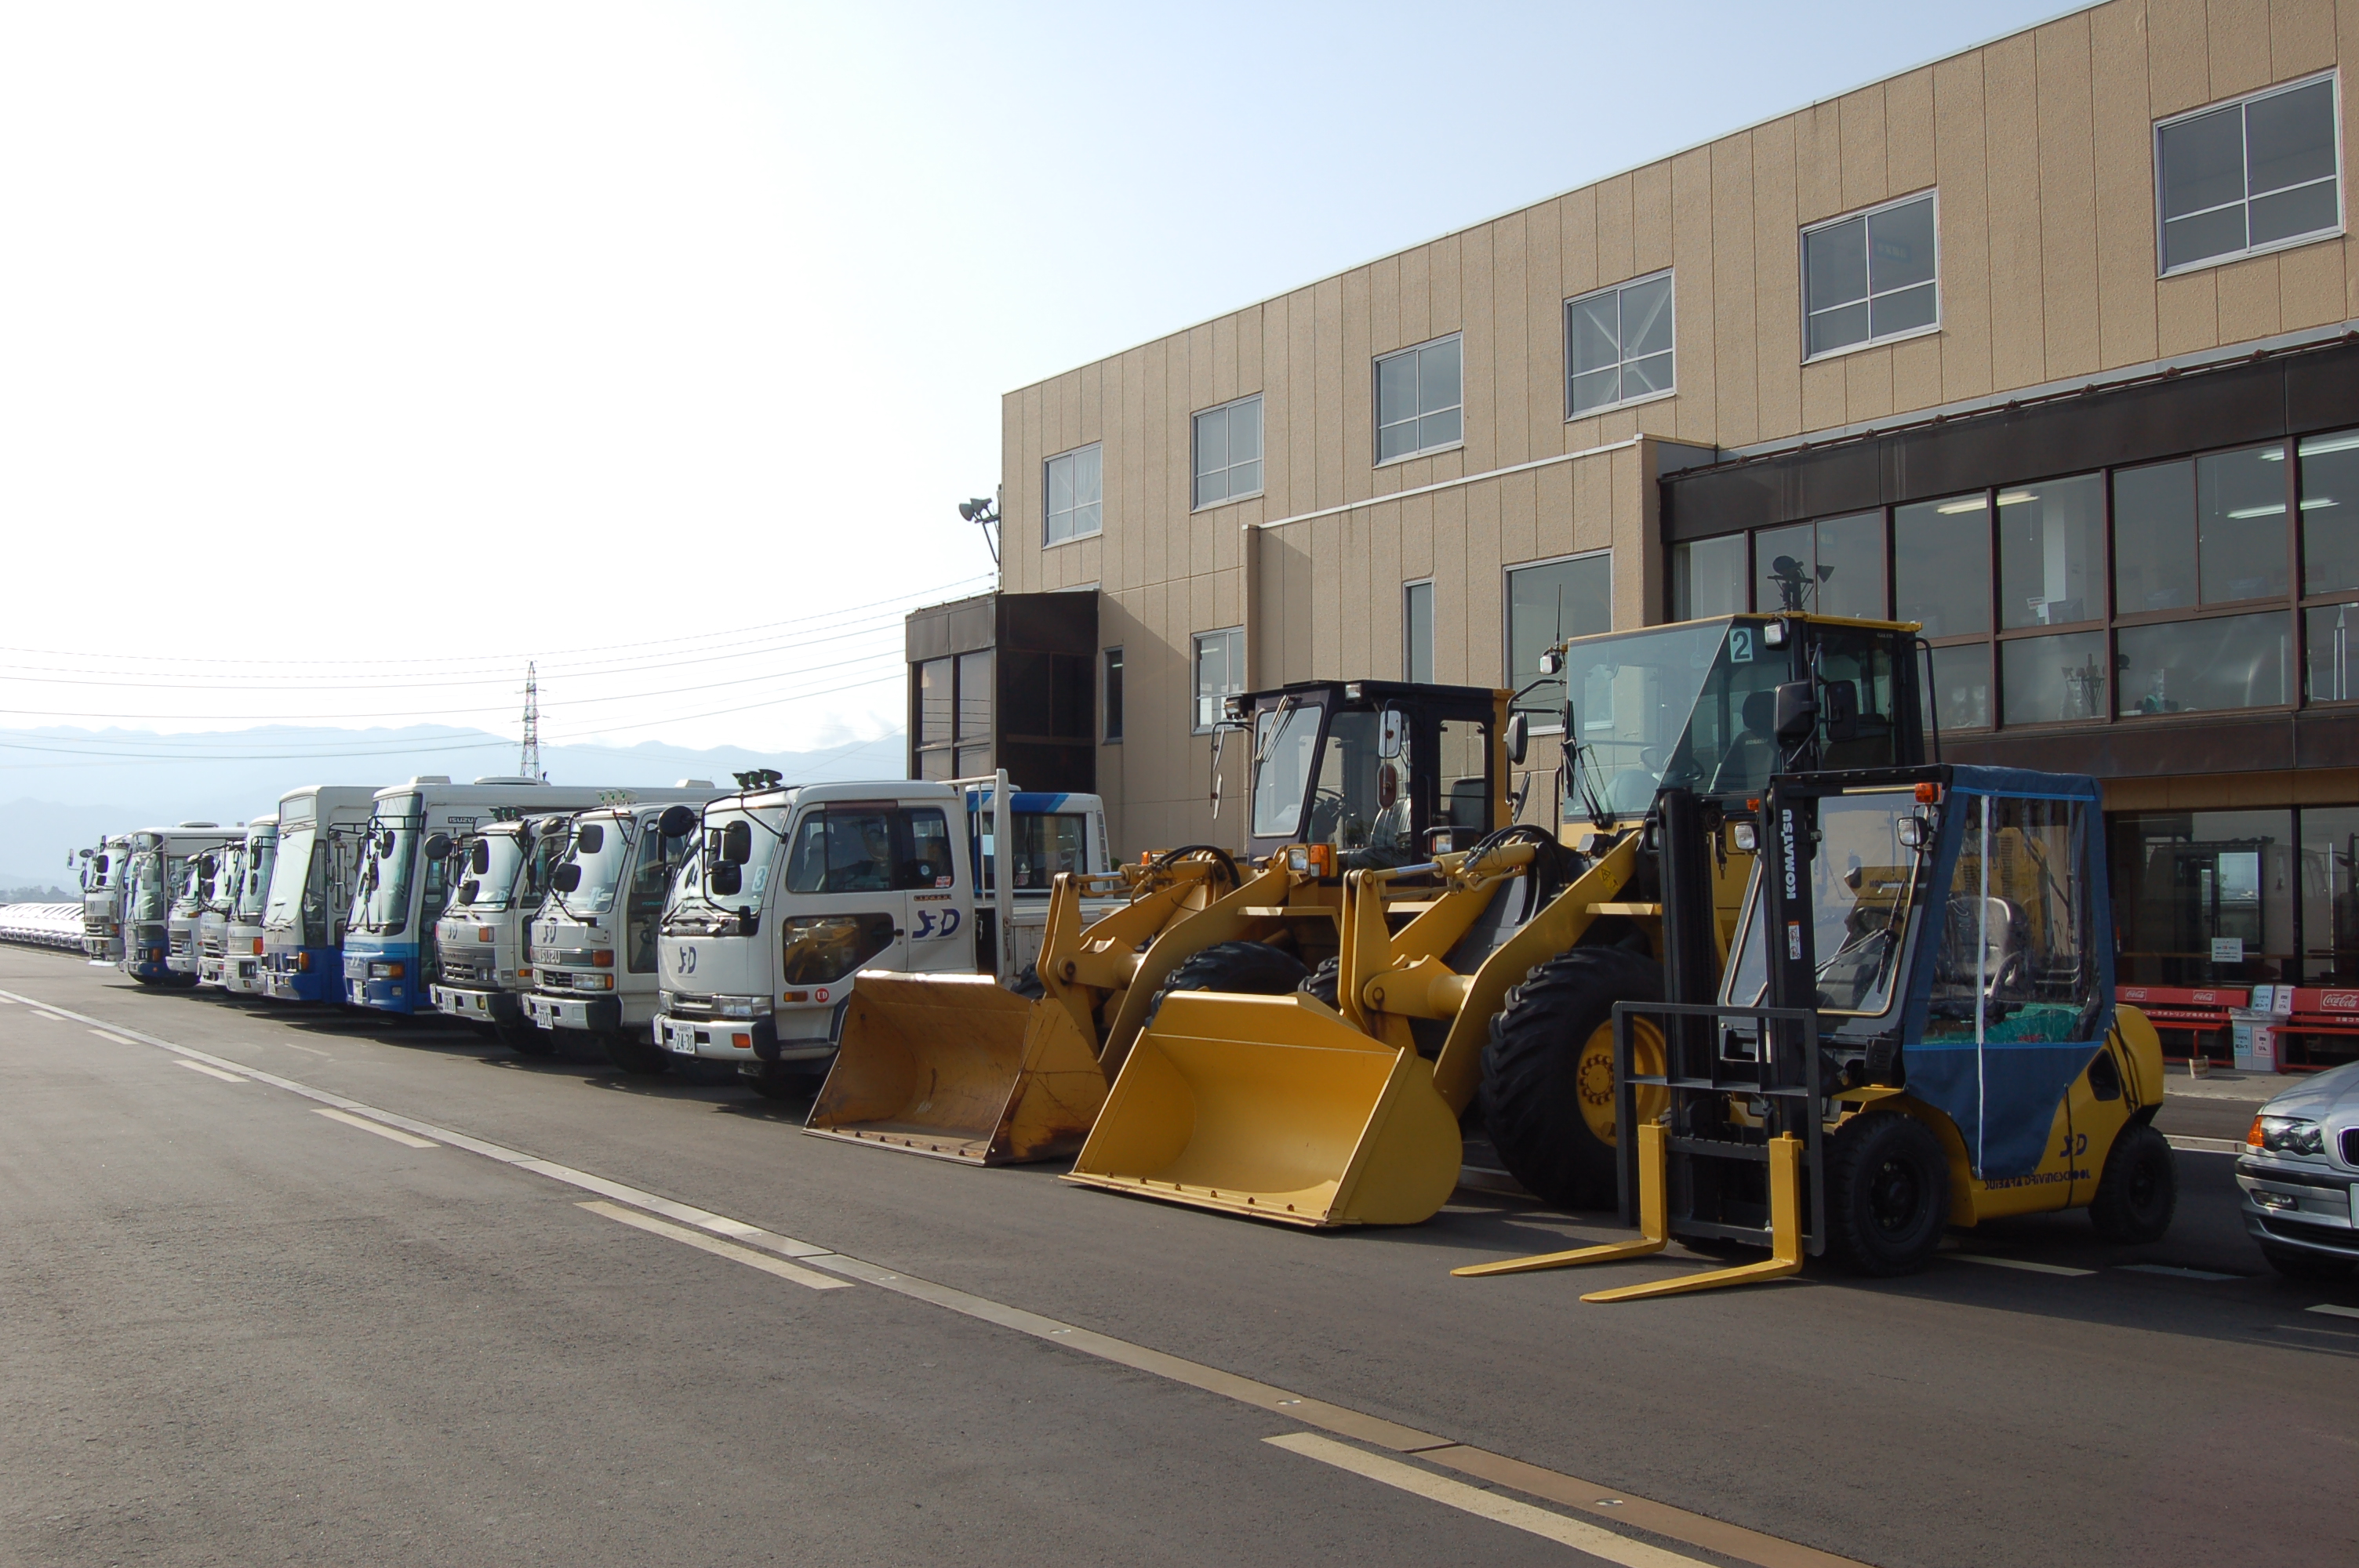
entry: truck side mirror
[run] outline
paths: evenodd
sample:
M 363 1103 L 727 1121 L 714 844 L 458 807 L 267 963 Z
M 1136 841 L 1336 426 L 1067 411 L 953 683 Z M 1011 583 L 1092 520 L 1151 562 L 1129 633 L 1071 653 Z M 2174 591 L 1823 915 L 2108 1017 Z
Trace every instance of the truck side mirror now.
M 1519 766 L 1525 762 L 1528 746 L 1529 728 L 1527 717 L 1521 713 L 1511 714 L 1507 721 L 1505 738 L 1507 756 L 1511 765 Z
M 452 841 L 448 834 L 438 832 L 427 838 L 424 847 L 426 857 L 432 861 L 440 861 L 448 857 L 452 848 Z
M 730 866 L 741 866 L 751 860 L 751 830 L 748 823 L 740 819 L 729 823 L 723 830 L 720 840 L 720 860 Z
M 725 861 L 713 866 L 708 874 L 706 887 L 708 893 L 717 897 L 734 896 L 740 891 L 742 884 L 742 871 L 738 864 Z
M 478 876 L 487 874 L 490 868 L 490 857 L 487 840 L 479 839 L 473 846 L 469 861 L 470 869 Z
M 668 838 L 682 838 L 693 832 L 698 824 L 699 816 L 695 809 L 688 806 L 676 804 L 664 810 L 658 819 L 657 826 L 659 836 Z
M 1817 722 L 1819 708 L 1812 682 L 1807 679 L 1778 684 L 1775 693 L 1775 734 L 1779 745 L 1788 748 L 1798 746 L 1809 739 Z
M 579 853 L 595 855 L 603 850 L 604 833 L 603 825 L 593 823 L 582 825 L 576 832 L 576 849 Z
M 579 863 L 569 861 L 556 869 L 551 879 L 551 886 L 560 892 L 569 893 L 578 889 L 582 880 L 582 869 Z
M 1858 688 L 1855 681 L 1846 679 L 1825 681 L 1822 722 L 1825 739 L 1832 744 L 1856 740 L 1859 734 Z

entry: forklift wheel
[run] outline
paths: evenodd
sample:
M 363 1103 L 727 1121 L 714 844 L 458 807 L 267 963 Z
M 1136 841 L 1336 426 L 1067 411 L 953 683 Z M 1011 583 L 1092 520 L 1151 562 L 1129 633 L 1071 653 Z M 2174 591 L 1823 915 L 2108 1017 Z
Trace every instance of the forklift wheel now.
M 1256 995 L 1283 995 L 1294 991 L 1307 977 L 1303 965 L 1293 955 L 1266 943 L 1247 940 L 1219 943 L 1206 946 L 1178 965 L 1151 1000 L 1143 1022 L 1152 1023 L 1167 996 L 1176 991 L 1204 991 Z
M 1949 1213 L 1950 1173 L 1944 1152 L 1933 1132 L 1920 1121 L 1903 1113 L 1886 1111 L 1861 1115 L 1832 1134 L 1826 1158 L 1826 1217 L 1830 1256 L 1854 1272 L 1874 1277 L 1891 1277 L 1916 1272 L 1931 1260 L 1942 1238 Z
M 2095 1195 L 2089 1207 L 2090 1218 L 2102 1238 L 2118 1244 L 2146 1244 L 2160 1239 L 2171 1225 L 2176 1202 L 2175 1164 L 2167 1139 L 2148 1124 L 2125 1128 L 2105 1158 Z
M 1481 1060 L 1483 1113 L 1490 1139 L 1510 1174 L 1541 1200 L 1562 1209 L 1611 1207 L 1617 1194 L 1611 1050 L 1612 1010 L 1618 1001 L 1660 1001 L 1663 992 L 1662 968 L 1650 957 L 1620 946 L 1581 946 L 1536 966 L 1506 995 L 1490 1023 Z

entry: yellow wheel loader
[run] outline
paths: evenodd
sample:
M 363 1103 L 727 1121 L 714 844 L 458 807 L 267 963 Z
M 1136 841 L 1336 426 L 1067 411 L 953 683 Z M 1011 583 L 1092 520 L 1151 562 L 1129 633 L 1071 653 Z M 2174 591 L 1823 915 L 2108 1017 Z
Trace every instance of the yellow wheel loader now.
M 856 978 L 834 1064 L 807 1120 L 806 1130 L 883 1148 L 985 1164 L 1066 1158 L 1080 1148 L 1137 1034 L 1169 998 L 1199 990 L 1290 994 L 1338 950 L 1343 874 L 1430 861 L 1434 849 L 1483 836 L 1508 816 L 1506 693 L 1483 688 L 1366 683 L 1307 683 L 1270 694 L 1256 740 L 1255 775 L 1261 786 L 1297 788 L 1304 804 L 1277 830 L 1262 794 L 1247 801 L 1255 854 L 1241 863 L 1220 849 L 1190 845 L 1124 869 L 1120 879 L 1057 878 L 1038 962 L 1005 987 L 990 977 L 864 972 Z M 1130 902 L 1084 926 L 1082 899 L 1127 892 Z M 1393 897 L 1411 900 L 1410 878 Z
M 1914 627 L 1792 614 L 1695 622 L 1562 644 L 1567 773 L 1587 821 L 1562 836 L 1516 827 L 1426 863 L 1364 870 L 1346 876 L 1336 962 L 1291 997 L 1172 994 L 1133 1044 L 1068 1181 L 1306 1226 L 1421 1222 L 1444 1202 L 1460 1174 L 1462 1117 L 1478 1107 L 1485 1132 L 1509 1171 L 1540 1197 L 1565 1206 L 1600 1206 L 1640 1186 L 1621 1128 L 1660 1123 L 1689 1088 L 1666 1070 L 1701 1026 L 1631 1011 L 1616 1064 L 1616 1008 L 1710 1003 L 1746 974 L 1728 964 L 1753 906 L 1761 814 L 1772 781 L 1909 765 L 1921 759 Z M 2064 1045 L 2102 1078 L 2101 1054 L 2115 1061 L 2131 1111 L 2148 1119 L 2160 1097 L 2136 1020 L 2125 1019 L 2120 1053 L 2100 1053 L 2085 1035 Z M 1256 826 L 1278 827 L 1310 800 L 1293 782 L 1326 763 L 1256 776 Z M 1841 1082 L 1847 1090 L 1897 1090 L 1907 1081 L 1903 1053 L 1891 1044 Z M 1989 1193 L 2039 1189 L 2060 1203 L 2093 1190 L 2034 1173 L 1998 1174 Z M 1843 926 L 1827 936 L 1831 979 L 1863 962 Z M 1872 896 L 1827 902 L 1846 919 L 1877 907 Z M 2152 1195 L 2152 1145 L 2142 1139 L 2138 1183 Z M 1269 701 L 1256 697 L 1257 735 L 1280 721 Z M 2109 917 L 2089 905 L 2090 930 L 2110 932 Z M 1824 1227 L 1810 1227 L 1807 1246 L 1826 1246 Z M 2099 957 L 2080 958 L 2091 985 Z

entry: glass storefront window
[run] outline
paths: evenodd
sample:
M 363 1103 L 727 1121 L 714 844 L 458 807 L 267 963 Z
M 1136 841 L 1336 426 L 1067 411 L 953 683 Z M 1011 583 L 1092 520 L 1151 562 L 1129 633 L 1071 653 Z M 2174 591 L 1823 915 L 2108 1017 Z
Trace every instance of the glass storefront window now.
M 2114 476 L 2114 588 L 2116 612 L 2125 615 L 2158 610 L 2193 607 L 2196 603 L 2196 535 L 2192 462 L 2181 461 L 2117 471 Z
M 2118 633 L 2119 714 L 2132 716 L 2288 705 L 2292 702 L 2289 616 L 2282 611 L 2267 613 L 2121 628 Z
M 1759 531 L 1755 536 L 1755 602 L 1763 612 L 1774 612 L 1791 607 L 1807 611 L 1816 609 L 1817 591 L 1810 524 Z
M 2305 611 L 2305 698 L 2310 702 L 2347 701 L 2359 697 L 2359 667 L 2354 667 L 2354 655 L 2359 654 L 2359 601 L 2310 608 Z
M 1673 551 L 1673 620 L 1678 621 L 1711 618 L 1745 612 L 1750 608 L 1746 595 L 1746 535 L 1739 534 L 1680 544 Z
M 2293 978 L 2296 892 L 2292 811 L 2136 812 L 2116 814 L 2111 818 L 2115 917 L 2120 928 L 2119 983 L 2195 986 L 2274 982 Z
M 1990 631 L 1991 563 L 1988 497 L 1978 494 L 1897 507 L 1893 514 L 1893 557 L 1897 619 L 1920 622 L 1929 638 Z
M 2299 812 L 2302 979 L 2313 984 L 2345 985 L 2359 983 L 2359 876 L 2354 876 L 2354 857 L 2359 855 L 2359 806 L 2310 807 Z
M 1993 719 L 1991 697 L 1992 661 L 1988 644 L 1967 644 L 1931 649 L 1931 679 L 1934 716 L 1942 731 L 1990 728 Z
M 2284 595 L 2288 588 L 2286 478 L 2282 445 L 2213 455 L 2196 460 L 2201 596 L 2206 604 Z
M 2104 544 L 2102 475 L 2091 474 L 2002 490 L 1997 497 L 2000 543 L 2000 624 L 2003 629 L 2068 624 L 2103 618 Z
M 2004 678 L 2003 719 L 2008 725 L 2040 724 L 2102 719 L 2106 711 L 2107 674 L 2104 633 L 2085 632 L 2009 641 L 2001 643 Z
M 2304 554 L 2304 592 L 2313 594 L 2359 589 L 2359 430 L 2305 438 L 2299 445 L 2300 497 Z
M 1884 515 L 1880 510 L 1819 521 L 1814 526 L 1815 562 L 1820 582 L 1818 608 L 1825 614 L 1868 619 L 1885 618 Z

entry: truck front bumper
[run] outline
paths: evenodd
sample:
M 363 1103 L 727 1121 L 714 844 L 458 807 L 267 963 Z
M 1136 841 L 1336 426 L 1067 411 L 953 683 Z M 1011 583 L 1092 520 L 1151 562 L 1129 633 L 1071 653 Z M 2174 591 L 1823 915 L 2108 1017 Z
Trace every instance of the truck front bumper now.
M 473 1022 L 495 1024 L 521 1022 L 525 1013 L 517 994 L 502 990 L 456 987 L 436 983 L 430 988 L 432 1005 L 437 1011 Z
M 570 1030 L 599 1034 L 612 1034 L 625 1032 L 625 1022 L 622 1000 L 614 997 L 558 996 L 535 991 L 521 998 L 524 1012 L 535 1025 L 547 1030 Z

